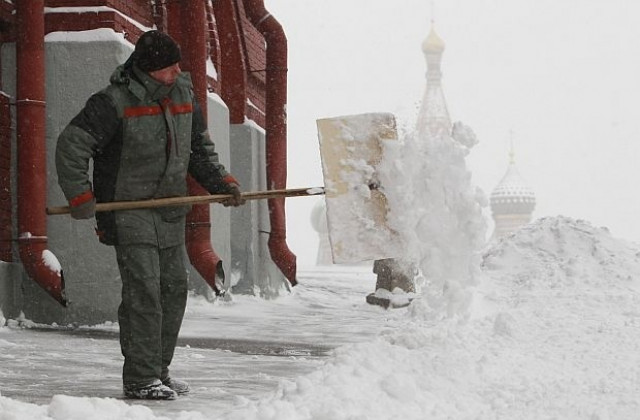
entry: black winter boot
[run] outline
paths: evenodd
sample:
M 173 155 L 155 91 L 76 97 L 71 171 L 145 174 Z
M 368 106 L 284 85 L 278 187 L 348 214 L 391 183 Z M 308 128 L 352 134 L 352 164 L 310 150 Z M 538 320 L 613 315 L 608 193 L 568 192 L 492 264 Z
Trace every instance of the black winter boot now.
M 177 393 L 159 380 L 156 380 L 150 384 L 141 386 L 137 385 L 124 385 L 124 394 L 126 398 L 137 399 L 162 400 L 173 400 L 177 398 Z
M 179 380 L 169 377 L 163 380 L 162 379 L 162 384 L 168 387 L 179 395 L 182 395 L 190 392 L 190 387 L 188 383 L 184 381 Z

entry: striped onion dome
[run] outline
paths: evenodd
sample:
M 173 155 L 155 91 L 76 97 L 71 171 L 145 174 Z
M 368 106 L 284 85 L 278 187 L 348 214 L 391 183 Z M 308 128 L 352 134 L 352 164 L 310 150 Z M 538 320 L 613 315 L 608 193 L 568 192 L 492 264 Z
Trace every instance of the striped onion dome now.
M 517 170 L 514 163 L 510 163 L 508 170 L 500 182 L 490 195 L 490 204 L 493 213 L 502 215 L 511 214 L 529 214 L 533 212 L 536 204 L 536 200 L 534 192 L 526 183 Z

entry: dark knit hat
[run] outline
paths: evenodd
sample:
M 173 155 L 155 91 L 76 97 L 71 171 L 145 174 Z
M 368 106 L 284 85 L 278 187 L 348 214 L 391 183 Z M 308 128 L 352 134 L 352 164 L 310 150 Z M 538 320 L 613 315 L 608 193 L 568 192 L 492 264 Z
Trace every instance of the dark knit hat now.
M 136 44 L 134 52 L 134 59 L 141 71 L 149 72 L 159 70 L 170 66 L 181 61 L 181 56 L 180 49 L 177 43 L 167 34 L 156 30 L 151 30 L 143 34 L 139 39 Z

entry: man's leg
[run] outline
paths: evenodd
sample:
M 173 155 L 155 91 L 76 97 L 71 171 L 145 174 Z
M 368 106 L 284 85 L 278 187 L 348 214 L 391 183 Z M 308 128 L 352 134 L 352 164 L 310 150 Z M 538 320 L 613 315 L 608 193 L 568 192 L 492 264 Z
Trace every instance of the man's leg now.
M 186 306 L 188 290 L 188 272 L 186 266 L 186 252 L 184 246 L 181 245 L 160 250 L 160 275 L 162 315 L 162 367 L 160 379 L 164 380 L 169 377 L 169 372 L 168 368 L 171 363 L 174 353 Z
M 126 387 L 144 386 L 160 379 L 162 367 L 162 319 L 159 252 L 157 248 L 149 245 L 116 246 L 117 259 L 122 279 L 122 301 L 118 311 L 120 330 L 120 340 L 122 353 L 125 359 L 123 370 L 123 382 Z

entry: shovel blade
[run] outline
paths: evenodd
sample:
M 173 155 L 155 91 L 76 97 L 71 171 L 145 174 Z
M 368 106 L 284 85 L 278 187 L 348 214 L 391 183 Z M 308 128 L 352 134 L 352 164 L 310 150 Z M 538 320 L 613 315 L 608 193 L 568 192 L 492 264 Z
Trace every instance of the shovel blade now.
M 383 192 L 384 186 L 379 185 L 377 174 L 384 150 L 383 144 L 387 141 L 398 141 L 395 117 L 388 113 L 369 113 L 346 116 L 342 116 L 317 120 L 317 124 L 324 179 L 328 234 L 334 263 L 353 263 L 394 257 L 399 252 L 398 234 L 390 228 L 387 223 L 388 211 L 387 199 Z

